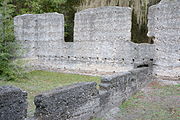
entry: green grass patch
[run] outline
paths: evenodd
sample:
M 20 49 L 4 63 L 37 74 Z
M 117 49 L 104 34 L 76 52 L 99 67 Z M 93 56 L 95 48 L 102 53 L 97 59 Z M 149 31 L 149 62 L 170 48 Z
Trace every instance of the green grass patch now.
M 0 86 L 7 85 L 12 85 L 20 88 L 28 92 L 28 116 L 32 116 L 34 112 L 35 106 L 33 102 L 34 101 L 34 97 L 42 92 L 46 91 L 59 87 L 72 84 L 74 83 L 83 82 L 90 82 L 94 81 L 95 82 L 100 83 L 100 77 L 96 77 L 80 75 L 72 74 L 66 74 L 53 72 L 39 71 L 34 71 L 27 74 L 27 79 L 20 79 L 16 81 L 0 81 Z
M 139 92 L 135 95 L 131 97 L 120 106 L 121 111 L 118 116 L 119 116 L 120 119 L 127 120 L 132 120 L 130 119 L 137 120 L 177 120 L 179 119 L 180 111 L 178 101 L 179 93 L 180 89 L 180 85 L 169 85 L 163 86 L 157 85 L 159 86 L 151 86 L 151 89 L 145 89 L 148 91 L 144 92 Z
M 144 97 L 144 96 L 143 92 L 139 92 L 137 93 L 133 96 L 131 97 L 121 105 L 120 104 L 120 108 L 122 111 L 128 109 L 128 108 L 132 108 L 137 107 L 141 105 L 141 101 L 140 103 L 139 99 Z

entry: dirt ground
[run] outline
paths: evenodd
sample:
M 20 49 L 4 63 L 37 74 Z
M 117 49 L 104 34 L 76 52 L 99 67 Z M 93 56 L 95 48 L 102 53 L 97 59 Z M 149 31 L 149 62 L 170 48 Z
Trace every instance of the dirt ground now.
M 133 96 L 119 107 L 116 109 L 112 110 L 106 118 L 106 120 L 180 120 L 180 85 L 179 83 L 180 81 L 154 81 L 144 88 L 139 92 Z M 105 120 L 103 119 L 96 119 L 99 120 Z

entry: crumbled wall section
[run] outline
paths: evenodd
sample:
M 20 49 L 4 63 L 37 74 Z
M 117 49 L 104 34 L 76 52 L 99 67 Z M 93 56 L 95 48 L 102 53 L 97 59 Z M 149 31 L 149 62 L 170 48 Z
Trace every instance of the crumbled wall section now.
M 36 31 L 37 33 L 36 26 L 36 15 L 23 15 L 21 16 L 16 16 L 14 19 L 14 25 L 15 33 L 16 41 L 17 39 L 19 43 L 20 43 L 22 47 L 21 52 L 23 52 L 23 57 L 35 57 L 36 44 L 35 42 L 37 39 L 37 35 Z
M 61 51 L 62 47 L 62 41 L 64 41 L 64 17 L 62 14 L 54 13 L 47 13 L 45 14 L 38 14 L 34 15 L 32 14 L 28 14 L 17 16 L 14 18 L 15 32 L 16 40 L 18 40 L 21 44 L 23 49 L 24 55 L 23 57 L 34 58 L 32 57 L 43 56 L 56 55 Z
M 104 70 L 114 71 L 118 71 L 119 69 L 124 67 L 125 68 L 131 67 L 133 62 L 132 60 L 133 56 L 133 52 L 132 47 L 130 43 L 131 37 L 131 20 L 132 12 L 131 8 L 127 7 L 112 7 L 110 6 L 108 7 L 92 8 L 85 10 L 79 12 L 75 14 L 74 38 L 75 43 L 74 47 L 75 53 L 77 57 L 83 57 L 87 58 L 86 62 L 89 62 L 89 67 L 87 63 L 88 68 L 95 69 L 103 71 L 103 68 L 105 68 Z M 79 66 L 83 66 L 83 64 L 79 64 Z M 126 52 L 128 54 L 123 54 Z
M 106 113 L 113 108 L 118 106 L 127 99 L 133 94 L 143 87 L 153 79 L 151 79 L 152 75 L 152 64 L 151 60 L 146 62 L 137 64 L 134 69 L 127 72 L 112 75 L 105 77 L 102 78 L 99 88 L 100 88 L 99 91 L 96 87 L 96 83 L 92 82 L 77 83 L 77 84 L 72 85 L 59 88 L 56 89 L 39 95 L 35 97 L 36 112 L 35 113 L 35 119 L 40 120 L 76 120 L 88 120 L 95 117 L 104 117 Z M 146 67 L 143 66 L 146 65 Z
M 150 7 L 149 11 L 149 15 L 148 17 L 149 21 L 148 25 L 149 29 L 148 35 L 151 37 L 155 37 L 154 41 L 155 47 L 154 57 L 155 63 L 154 70 L 154 74 L 158 76 L 162 76 L 173 77 L 177 78 L 180 77 L 180 6 L 180 1 L 178 0 L 164 0 L 158 4 L 151 7 Z
M 100 90 L 101 92 L 103 91 L 109 93 L 109 99 L 105 106 L 108 108 L 112 108 L 119 105 L 119 104 L 123 102 L 127 99 L 133 94 L 137 92 L 137 91 L 143 87 L 148 83 L 151 81 L 152 73 L 152 62 L 146 62 L 148 63 L 143 63 L 138 66 L 134 69 L 127 72 L 120 73 L 108 76 L 102 78 L 100 86 Z M 147 65 L 147 67 L 142 67 L 143 65 Z
M 0 120 L 59 120 L 89 120 L 96 117 L 104 117 L 109 111 L 118 106 L 123 102 L 128 99 L 131 95 L 135 93 L 151 81 L 152 73 L 152 61 L 148 61 L 141 63 L 136 63 L 133 70 L 112 75 L 101 78 L 101 82 L 97 90 L 97 82 L 85 82 L 73 84 L 74 85 L 65 86 L 46 92 L 40 94 L 35 97 L 34 101 L 36 108 L 33 118 L 26 118 L 27 108 L 27 93 L 18 88 L 10 86 L 4 86 L 0 87 Z
M 153 54 L 152 49 L 153 49 L 152 45 L 144 44 L 136 44 L 131 41 L 131 22 L 132 12 L 131 8 L 127 7 L 114 7 L 110 6 L 108 7 L 104 7 L 88 9 L 80 12 L 76 13 L 75 17 L 74 38 L 74 42 L 69 42 L 71 43 L 64 42 L 64 15 L 56 13 L 52 13 L 32 15 L 23 15 L 15 17 L 15 29 L 16 39 L 22 42 L 25 50 L 31 50 L 27 54 L 28 56 L 37 58 L 29 64 L 35 69 L 42 70 L 51 70 L 55 71 L 60 69 L 61 70 L 89 71 L 110 72 L 118 72 L 127 71 L 133 68 L 135 62 L 139 61 L 139 62 L 148 60 L 152 58 Z
M 55 89 L 55 90 L 36 96 L 35 100 L 36 110 L 35 114 L 35 118 L 39 120 L 84 120 L 88 120 L 95 115 L 99 108 L 99 93 L 96 87 L 96 83 L 95 82 L 91 82 L 87 83 L 83 82 L 85 83 L 80 83 L 69 86 L 64 87 Z
M 27 112 L 27 100 L 26 102 L 27 97 L 27 93 L 18 88 L 10 86 L 3 86 L 1 87 L 0 88 L 0 106 L 1 104 L 0 111 L 0 120 L 24 120 L 26 116 Z

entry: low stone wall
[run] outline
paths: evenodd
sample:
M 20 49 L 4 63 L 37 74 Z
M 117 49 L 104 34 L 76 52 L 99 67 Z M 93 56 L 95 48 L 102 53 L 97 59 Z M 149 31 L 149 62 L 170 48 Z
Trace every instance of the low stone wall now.
M 152 77 L 152 62 L 150 61 L 140 63 L 136 63 L 133 70 L 103 77 L 102 76 L 101 82 L 97 90 L 97 83 L 93 82 L 84 82 L 62 87 L 40 94 L 35 97 L 34 102 L 36 106 L 36 110 L 33 118 L 27 120 L 89 120 L 95 117 L 102 117 L 112 109 L 118 106 L 131 96 L 132 94 L 136 93 L 139 89 L 143 87 L 152 80 L 151 75 Z M 26 116 L 27 107 L 27 103 L 26 101 L 27 97 L 27 93 L 15 87 L 6 86 L 4 87 L 0 87 L 0 106 L 1 104 L 0 111 L 0 120 L 24 120 Z
M 95 116 L 96 111 L 98 111 L 99 105 L 99 93 L 97 89 L 96 88 L 96 83 L 94 82 L 87 83 L 89 82 L 85 83 L 80 83 L 69 86 L 64 87 L 56 89 L 52 91 L 45 93 L 42 94 L 35 97 L 36 112 L 35 113 L 35 119 L 42 120 L 88 120 L 92 117 Z
M 142 64 L 136 64 L 136 68 L 128 72 L 121 73 L 108 76 L 102 78 L 99 88 L 100 88 L 99 91 L 96 87 L 96 83 L 92 82 L 90 82 L 80 83 L 64 87 L 58 88 L 49 92 L 44 93 L 37 96 L 36 96 L 35 100 L 36 110 L 35 115 L 35 119 L 40 120 L 76 120 L 88 120 L 91 118 L 99 116 L 103 117 L 105 113 L 117 106 L 118 106 L 124 101 L 129 98 L 132 94 L 136 93 L 140 88 L 144 87 L 147 83 L 151 81 L 152 69 L 152 63 L 150 62 L 145 62 Z
M 151 72 L 150 68 L 146 67 L 141 67 L 143 68 L 138 68 L 131 70 L 132 71 L 122 73 L 109 76 L 102 78 L 100 86 L 100 90 L 101 92 L 105 92 L 109 94 L 108 101 L 105 105 L 107 109 L 112 108 L 118 106 L 127 99 L 133 94 L 137 92 L 137 91 L 143 87 L 149 82 L 151 81 Z
M 27 97 L 27 93 L 18 88 L 10 86 L 4 86 L 0 87 L 0 120 L 24 120 L 26 116 L 27 112 L 27 100 L 26 102 Z

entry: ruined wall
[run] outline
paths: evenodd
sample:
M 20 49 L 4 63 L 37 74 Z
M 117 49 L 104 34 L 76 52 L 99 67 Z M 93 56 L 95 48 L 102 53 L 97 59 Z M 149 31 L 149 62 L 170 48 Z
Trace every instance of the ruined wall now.
M 24 53 L 23 57 L 30 58 L 31 58 L 39 56 L 58 55 L 62 48 L 62 42 L 64 39 L 64 17 L 62 14 L 54 13 L 48 13 L 44 14 L 38 14 L 34 15 L 32 14 L 28 14 L 17 16 L 14 18 L 15 32 L 16 40 L 18 40 L 22 46 L 23 51 Z
M 103 117 L 112 109 L 118 106 L 123 102 L 128 99 L 131 95 L 135 93 L 151 81 L 152 73 L 152 61 L 148 61 L 142 63 L 136 64 L 135 68 L 129 71 L 111 75 L 106 76 L 101 78 L 101 82 L 97 90 L 97 83 L 93 82 L 84 82 L 62 87 L 49 91 L 40 94 L 35 97 L 34 101 L 36 108 L 33 118 L 26 118 L 27 106 L 27 93 L 18 88 L 10 86 L 4 86 L 0 87 L 0 106 L 1 104 L 0 113 L 0 120 L 25 120 L 25 118 L 28 120 L 89 120 L 95 117 Z
M 143 63 L 137 65 L 135 69 L 129 71 L 107 76 L 102 78 L 100 86 L 100 89 L 101 93 L 109 93 L 108 101 L 105 106 L 109 108 L 112 108 L 119 105 L 119 104 L 123 102 L 140 89 L 149 83 L 152 79 L 152 62 L 147 62 L 143 64 Z M 147 65 L 147 67 L 142 67 L 143 65 Z
M 35 119 L 52 120 L 67 120 L 65 119 L 72 120 L 89 120 L 90 118 L 97 117 L 104 117 L 106 113 L 113 108 L 118 106 L 132 95 L 151 81 L 152 65 L 151 63 L 149 63 L 145 64 L 150 66 L 146 67 L 136 68 L 130 71 L 116 74 L 105 77 L 102 78 L 99 91 L 96 87 L 96 83 L 92 82 L 84 83 L 80 83 L 72 85 L 59 88 L 56 89 L 48 92 L 43 93 L 37 96 L 36 96 L 35 100 L 36 110 L 35 115 Z
M 84 57 L 88 60 L 84 60 L 90 63 L 85 65 L 93 69 L 102 70 L 117 71 L 124 67 L 125 68 L 131 67 L 132 61 L 132 54 L 131 44 L 129 44 L 129 43 L 131 39 L 131 18 L 132 12 L 130 8 L 126 7 L 127 8 L 119 7 L 102 7 L 98 8 L 94 8 L 81 11 L 75 14 L 74 38 L 75 43 L 74 47 L 75 53 L 77 57 Z
M 155 37 L 154 42 L 155 47 L 154 52 L 154 61 L 155 59 L 154 73 L 155 75 L 160 76 L 174 77 L 176 78 L 180 77 L 180 6 L 180 1 L 178 0 L 171 0 L 173 1 L 167 0 L 163 0 L 157 5 L 150 7 L 149 11 L 149 15 L 148 17 L 149 21 L 148 25 L 149 29 L 148 35 L 151 37 L 153 36 Z
M 74 42 L 68 43 L 64 42 L 64 18 L 62 14 L 53 13 L 33 15 L 24 15 L 15 17 L 15 23 L 16 39 L 23 42 L 28 43 L 22 45 L 27 48 L 31 48 L 31 51 L 26 54 L 32 53 L 34 57 L 37 57 L 37 61 L 36 61 L 31 64 L 35 69 L 46 70 L 66 69 L 71 70 L 93 71 L 112 72 L 116 72 L 127 71 L 133 68 L 135 62 L 139 61 L 139 62 L 148 60 L 152 58 L 152 49 L 152 45 L 144 44 L 136 44 L 131 42 L 131 22 L 132 10 L 127 7 L 101 7 L 99 8 L 89 9 L 76 13 L 75 17 L 74 38 Z
M 131 8 L 125 7 L 102 7 L 98 8 L 92 8 L 81 11 L 77 13 L 76 12 L 75 20 L 74 37 L 74 41 L 84 42 L 87 41 L 101 42 L 106 41 L 130 41 L 131 39 L 131 17 L 132 13 Z
M 10 86 L 1 86 L 0 89 L 0 106 L 1 104 L 0 111 L 0 120 L 24 120 L 26 118 L 27 110 L 27 100 L 26 102 L 27 97 L 27 93 L 18 88 Z
M 94 82 L 88 82 L 90 83 L 83 82 L 85 83 L 80 83 L 55 89 L 55 90 L 38 95 L 35 99 L 36 110 L 35 114 L 35 118 L 41 120 L 67 120 L 88 120 L 95 115 L 99 108 L 99 93 L 96 87 L 96 83 Z

